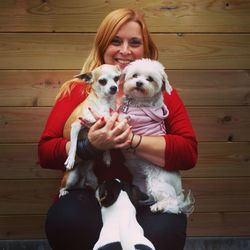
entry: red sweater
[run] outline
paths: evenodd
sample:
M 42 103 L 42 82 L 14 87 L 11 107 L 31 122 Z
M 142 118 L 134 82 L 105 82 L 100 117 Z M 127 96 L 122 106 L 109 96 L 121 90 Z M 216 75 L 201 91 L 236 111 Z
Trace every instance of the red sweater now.
M 169 114 L 166 120 L 166 125 L 167 133 L 164 137 L 166 142 L 165 159 L 165 170 L 182 170 L 189 169 L 195 166 L 197 159 L 197 143 L 194 131 L 193 129 L 186 110 L 175 89 L 170 95 L 166 94 L 164 96 L 164 101 L 169 110 Z M 85 99 L 87 95 L 84 91 L 84 84 L 76 84 L 69 95 L 67 95 L 56 102 L 50 113 L 44 130 L 41 136 L 38 147 L 38 153 L 40 164 L 43 168 L 47 168 L 64 170 L 64 163 L 67 157 L 66 148 L 67 139 L 63 138 L 63 132 L 64 126 L 68 118 L 75 108 Z M 130 176 L 127 169 L 123 166 L 124 160 L 121 150 L 111 150 L 112 162 L 109 168 L 105 167 L 101 161 L 97 161 L 95 165 L 95 171 L 97 175 L 101 180 L 106 179 L 118 178 L 123 179 L 130 180 Z

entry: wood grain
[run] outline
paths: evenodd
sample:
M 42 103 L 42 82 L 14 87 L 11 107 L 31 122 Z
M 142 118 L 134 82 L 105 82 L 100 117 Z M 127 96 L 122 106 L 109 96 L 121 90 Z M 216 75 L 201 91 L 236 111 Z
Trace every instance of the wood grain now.
M 240 1 L 236 0 L 226 1 L 218 1 L 208 0 L 200 1 L 194 0 L 190 1 L 184 0 L 178 0 L 173 2 L 169 2 L 157 0 L 153 2 L 150 0 L 115 1 L 95 0 L 90 1 L 72 0 L 70 3 L 65 0 L 59 0 L 41 1 L 37 0 L 22 2 L 24 1 L 16 1 L 13 9 L 13 2 L 10 0 L 0 2 L 0 8 L 1 12 L 0 21 L 0 32 L 95 32 L 103 18 L 112 10 L 126 6 L 127 7 L 138 9 L 144 12 L 147 23 L 151 32 L 250 32 L 250 19 L 249 14 L 250 8 L 250 4 L 249 0 Z
M 214 107 L 199 107 L 188 107 L 188 111 L 193 125 L 199 141 L 214 141 L 229 142 L 233 141 L 237 142 L 242 141 L 250 141 L 250 135 L 249 131 L 250 125 L 250 106 Z M 43 107 L 33 107 L 29 108 L 17 107 L 0 107 L 0 143 L 17 143 L 38 142 L 51 108 Z
M 250 233 L 249 229 L 250 219 L 250 212 L 245 212 L 243 213 L 195 213 L 190 216 L 188 220 L 187 236 L 231 236 L 235 237 L 240 236 L 248 236 Z M 45 215 L 13 215 L 9 216 L 8 215 L 4 216 L 0 216 L 0 240 L 17 239 L 46 239 L 44 225 L 46 217 Z
M 183 178 L 183 185 L 185 190 L 191 189 L 194 195 L 196 203 L 195 204 L 195 212 L 241 212 L 248 212 L 250 209 L 250 184 L 249 186 L 250 177 L 239 178 L 230 178 Z M 46 213 L 47 209 L 56 197 L 58 193 L 60 183 L 60 179 L 47 179 L 27 180 L 24 179 L 20 180 L 0 180 L 0 195 L 1 199 L 0 208 L 0 215 L 23 214 L 29 215 L 30 214 L 37 215 Z
M 61 171 L 48 169 L 42 169 L 39 164 L 37 144 L 0 144 L 0 179 L 48 179 L 61 178 L 62 176 Z
M 250 34 L 185 34 L 181 35 L 169 34 L 154 34 L 153 37 L 159 49 L 160 56 L 160 60 L 168 69 L 250 69 Z M 91 46 L 92 48 L 94 34 L 85 34 L 75 33 L 71 34 L 59 33 L 2 33 L 0 39 L 0 69 L 76 69 L 80 70 L 86 57 L 89 53 Z
M 223 142 L 206 142 L 198 144 L 198 149 L 199 155 L 197 165 L 196 167 L 190 170 L 181 172 L 183 177 L 194 177 L 198 178 L 207 177 L 216 177 L 220 178 L 231 177 L 236 177 L 240 178 L 245 177 L 250 177 L 250 143 L 248 142 L 233 143 Z M 0 179 L 4 180 L 13 179 L 53 179 L 62 177 L 61 171 L 48 169 L 43 169 L 39 166 L 37 152 L 37 144 L 0 144 Z
M 250 83 L 249 70 L 167 70 L 170 82 L 178 91 L 183 101 L 186 106 L 195 105 L 211 106 L 220 105 L 250 105 Z M 70 79 L 80 71 L 74 70 L 2 70 L 0 76 L 0 106 L 22 106 L 26 107 L 33 106 L 50 106 L 54 104 L 56 95 L 64 82 Z

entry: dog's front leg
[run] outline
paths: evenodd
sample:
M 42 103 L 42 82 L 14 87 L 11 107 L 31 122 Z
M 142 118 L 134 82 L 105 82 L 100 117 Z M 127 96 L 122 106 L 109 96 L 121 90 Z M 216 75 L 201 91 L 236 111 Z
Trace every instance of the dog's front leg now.
M 78 135 L 82 126 L 80 122 L 79 121 L 75 121 L 71 126 L 70 137 L 70 147 L 68 157 L 66 161 L 65 160 L 66 169 L 70 170 L 71 169 L 74 167 L 75 159 L 76 152 L 77 142 Z

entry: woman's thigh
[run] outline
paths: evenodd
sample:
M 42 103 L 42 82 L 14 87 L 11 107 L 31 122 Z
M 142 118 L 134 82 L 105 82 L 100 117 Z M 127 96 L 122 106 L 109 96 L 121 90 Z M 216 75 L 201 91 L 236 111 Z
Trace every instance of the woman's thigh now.
M 94 245 L 97 241 L 102 227 L 102 221 L 100 208 L 93 192 L 82 190 L 75 190 L 56 201 L 51 207 L 48 212 L 46 223 L 46 232 L 48 240 L 53 250 L 87 250 L 92 249 Z M 184 247 L 186 235 L 186 225 L 187 223 L 186 216 L 182 214 L 177 215 L 165 213 L 153 214 L 148 208 L 137 210 L 137 219 L 141 226 L 143 227 L 145 235 L 154 245 L 157 250 L 182 250 Z
M 146 209 L 141 209 L 137 211 L 137 219 L 140 225 L 143 227 L 145 236 L 152 242 L 157 250 L 181 250 L 184 248 L 186 236 L 187 219 L 185 214 L 181 214 L 159 213 L 155 214 L 151 212 L 149 208 L 144 208 Z
M 50 208 L 47 215 L 47 218 L 45 227 L 48 240 L 53 250 L 87 250 L 92 249 L 95 243 L 98 239 L 100 231 L 102 227 L 102 222 L 100 208 L 98 203 L 95 197 L 93 192 L 82 190 L 75 190 L 57 200 Z

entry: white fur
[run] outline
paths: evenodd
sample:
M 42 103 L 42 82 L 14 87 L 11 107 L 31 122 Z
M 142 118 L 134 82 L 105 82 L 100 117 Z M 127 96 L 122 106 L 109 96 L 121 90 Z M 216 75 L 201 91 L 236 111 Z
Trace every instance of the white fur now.
M 136 211 L 128 196 L 128 195 L 125 191 L 121 190 L 119 195 L 117 199 L 111 206 L 107 207 L 102 207 L 101 210 L 102 215 L 103 225 L 99 238 L 94 247 L 93 250 L 97 250 L 101 247 L 109 243 L 114 242 L 120 242 L 123 250 L 136 250 L 135 245 L 142 244 L 148 246 L 153 250 L 155 250 L 153 245 L 145 236 L 142 228 L 137 221 L 136 216 Z
M 119 77 L 121 72 L 118 66 L 104 64 L 93 70 L 93 71 L 86 74 L 81 74 L 76 77 L 80 78 L 85 80 L 85 82 L 91 84 L 91 92 L 82 104 L 82 110 L 80 116 L 88 123 L 92 124 L 96 122 L 96 121 L 89 109 L 90 107 L 98 115 L 106 117 L 110 115 L 110 107 L 115 111 L 116 105 L 115 99 L 118 88 L 119 81 L 114 81 L 115 77 Z M 86 161 L 79 163 L 77 167 L 75 167 L 75 159 L 78 135 L 82 127 L 80 120 L 79 121 L 78 117 L 76 121 L 72 123 L 71 127 L 70 136 L 70 142 L 71 142 L 67 160 L 65 162 L 66 169 L 69 171 L 70 169 L 69 175 L 67 179 L 66 185 L 61 187 L 59 196 L 67 194 L 67 189 L 69 189 L 73 186 L 84 187 L 85 185 L 89 186 L 94 189 L 97 187 L 97 180 L 93 172 L 93 161 Z M 107 165 L 110 165 L 111 159 L 109 151 L 105 151 L 104 154 L 104 160 Z M 99 82 L 103 80 L 107 81 L 105 85 Z
M 167 171 L 158 166 L 135 155 L 124 151 L 124 154 L 126 158 L 126 164 L 133 176 L 133 184 L 137 185 L 141 190 L 154 198 L 156 203 L 150 207 L 152 212 L 168 212 L 177 214 L 182 212 L 189 215 L 194 210 L 194 199 L 190 191 L 185 198 L 182 187 L 181 176 L 178 171 Z M 168 94 L 171 94 L 172 88 L 169 83 L 163 66 L 157 61 L 146 59 L 141 59 L 133 62 L 124 69 L 125 79 L 123 88 L 125 96 L 123 102 L 122 110 L 128 111 L 127 117 L 129 114 L 129 107 L 138 107 L 138 109 L 148 107 L 161 107 L 164 105 L 163 100 L 162 89 L 164 88 Z M 145 124 L 140 124 L 143 128 Z M 150 134 L 153 136 L 158 134 Z

